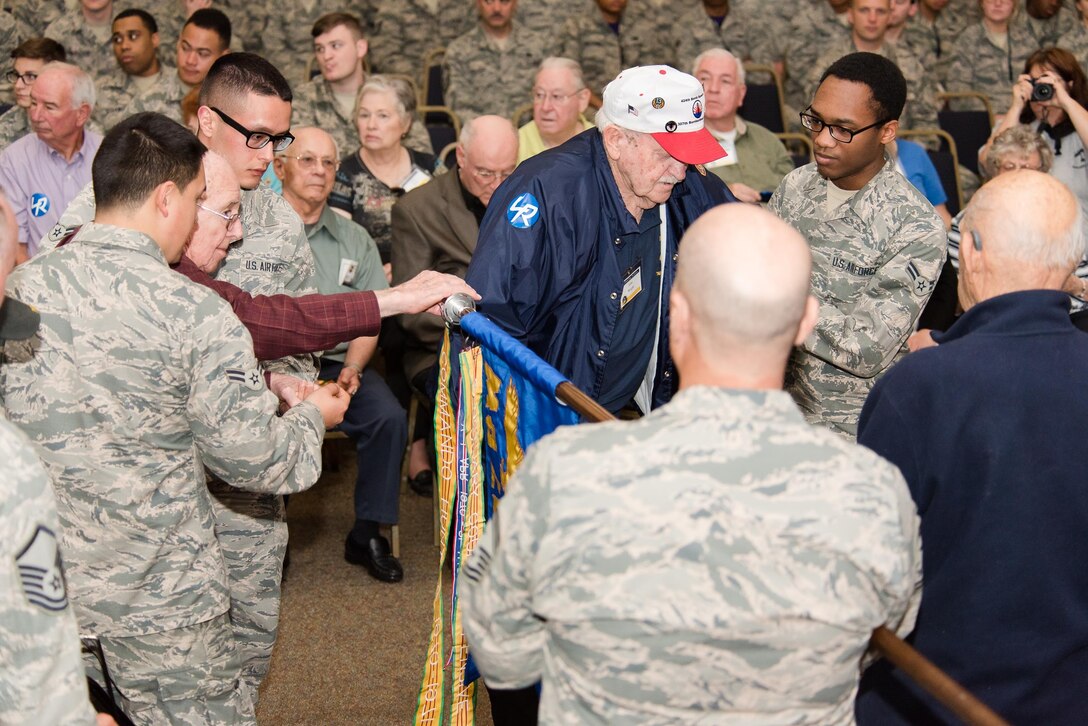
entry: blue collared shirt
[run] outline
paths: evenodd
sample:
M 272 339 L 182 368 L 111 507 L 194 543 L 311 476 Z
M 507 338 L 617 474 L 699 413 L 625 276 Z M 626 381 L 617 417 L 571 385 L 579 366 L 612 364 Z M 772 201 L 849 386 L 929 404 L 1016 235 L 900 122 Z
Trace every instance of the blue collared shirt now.
M 0 185 L 14 210 L 19 231 L 19 242 L 27 245 L 27 255 L 32 258 L 38 249 L 38 241 L 55 226 L 67 206 L 91 180 L 92 162 L 102 141 L 102 136 L 84 127 L 82 145 L 69 161 L 33 133 L 28 134 L 10 145 L 0 156 Z

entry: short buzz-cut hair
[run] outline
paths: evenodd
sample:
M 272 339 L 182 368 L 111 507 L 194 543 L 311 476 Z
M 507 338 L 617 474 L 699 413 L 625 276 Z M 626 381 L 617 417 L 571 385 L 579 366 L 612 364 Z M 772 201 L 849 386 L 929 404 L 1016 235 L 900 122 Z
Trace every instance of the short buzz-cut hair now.
M 294 99 L 289 84 L 280 71 L 271 62 L 253 53 L 240 52 L 223 55 L 214 62 L 201 86 L 200 104 L 207 106 L 223 105 L 227 98 L 242 99 L 250 93 L 263 96 L 274 96 L 288 103 Z
M 874 110 L 881 123 L 899 119 L 906 103 L 907 85 L 902 72 L 894 62 L 876 53 L 856 52 L 844 56 L 833 63 L 823 74 L 820 79 L 820 85 L 829 77 L 866 85 L 870 90 Z
M 332 12 L 324 15 L 317 19 L 311 30 L 311 37 L 316 38 L 329 32 L 335 28 L 341 26 L 347 27 L 354 37 L 358 40 L 366 38 L 359 18 L 353 14 L 345 12 Z
M 218 9 L 212 8 L 203 8 L 195 11 L 184 23 L 183 28 L 191 25 L 214 33 L 221 39 L 221 49 L 225 50 L 230 47 L 232 40 L 232 27 L 228 16 Z
M 13 60 L 18 58 L 41 60 L 47 62 L 67 60 L 65 49 L 61 44 L 51 38 L 37 37 L 25 40 L 11 51 L 10 56 Z
M 158 24 L 154 17 L 145 10 L 137 8 L 129 8 L 118 13 L 114 18 L 112 22 L 131 17 L 138 17 L 149 33 L 154 34 L 159 32 Z
M 117 124 L 104 138 L 92 164 L 92 178 L 96 208 L 100 210 L 112 208 L 133 209 L 143 204 L 156 187 L 169 180 L 182 189 L 189 185 L 199 172 L 206 147 L 186 128 L 161 114 L 150 112 L 142 112 L 131 116 Z

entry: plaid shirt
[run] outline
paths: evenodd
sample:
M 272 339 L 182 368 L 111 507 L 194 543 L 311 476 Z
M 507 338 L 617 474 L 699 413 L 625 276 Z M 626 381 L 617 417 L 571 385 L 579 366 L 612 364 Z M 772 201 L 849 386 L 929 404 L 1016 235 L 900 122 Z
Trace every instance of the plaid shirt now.
M 381 325 L 381 315 L 375 294 L 369 291 L 326 295 L 314 294 L 295 297 L 287 295 L 252 295 L 229 283 L 216 280 L 201 270 L 188 257 L 184 257 L 172 268 L 197 283 L 212 289 L 231 305 L 235 313 L 251 334 L 256 356 L 259 360 L 267 360 L 331 349 L 341 342 L 352 340 L 357 337 L 378 335 Z

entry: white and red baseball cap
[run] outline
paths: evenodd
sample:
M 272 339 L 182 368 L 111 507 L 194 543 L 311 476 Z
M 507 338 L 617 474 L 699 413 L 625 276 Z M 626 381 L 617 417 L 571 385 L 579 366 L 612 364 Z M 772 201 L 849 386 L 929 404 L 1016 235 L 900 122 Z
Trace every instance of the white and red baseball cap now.
M 664 150 L 676 159 L 688 164 L 705 164 L 726 156 L 722 146 L 704 127 L 704 91 L 700 82 L 692 76 L 665 65 L 635 67 L 624 70 L 606 86 L 603 96 L 603 108 L 608 118 L 618 126 L 632 131 L 651 134 Z

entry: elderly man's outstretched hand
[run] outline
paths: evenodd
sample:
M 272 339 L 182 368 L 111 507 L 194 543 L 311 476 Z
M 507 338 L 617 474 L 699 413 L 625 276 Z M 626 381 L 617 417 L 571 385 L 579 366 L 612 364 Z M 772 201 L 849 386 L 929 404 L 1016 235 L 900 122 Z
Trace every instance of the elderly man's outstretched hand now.
M 386 317 L 399 314 L 429 312 L 436 315 L 440 315 L 440 305 L 446 298 L 456 293 L 466 293 L 476 300 L 481 299 L 477 292 L 457 276 L 431 271 L 423 271 L 411 279 L 395 287 L 375 292 L 382 317 Z

